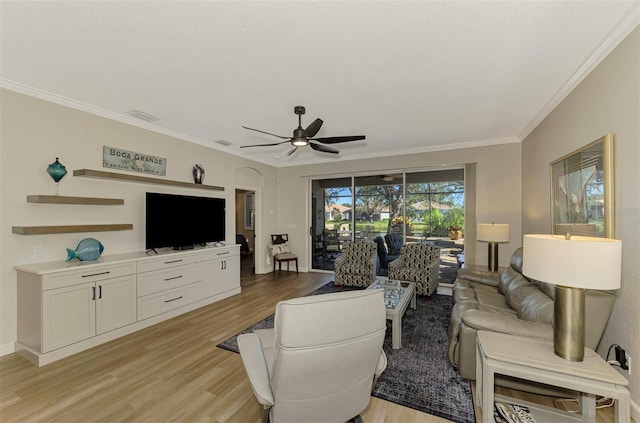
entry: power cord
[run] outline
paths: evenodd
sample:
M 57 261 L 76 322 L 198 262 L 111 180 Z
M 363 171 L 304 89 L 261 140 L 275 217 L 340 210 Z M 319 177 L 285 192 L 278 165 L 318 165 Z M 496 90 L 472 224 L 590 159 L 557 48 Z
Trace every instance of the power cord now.
M 576 413 L 580 412 L 579 400 L 575 398 L 565 398 L 561 399 L 554 399 L 554 406 L 557 408 L 565 408 L 568 412 L 572 413 Z M 614 404 L 614 400 L 612 398 L 597 396 L 596 399 L 596 409 L 601 409 L 610 407 Z M 563 407 L 559 407 L 559 405 L 564 403 L 575 404 L 575 409 L 566 405 Z
M 627 362 L 626 353 L 624 349 L 617 344 L 612 344 L 609 349 L 607 356 L 607 361 L 609 364 L 617 366 L 624 370 L 629 370 L 629 363 Z M 615 360 L 609 360 L 609 356 L 612 349 L 615 349 Z
M 617 344 L 612 344 L 609 348 L 607 353 L 606 360 L 608 364 L 616 366 L 621 366 L 620 362 L 616 360 L 609 360 L 609 357 L 613 348 L 617 347 L 619 348 L 621 347 Z
M 566 410 L 571 413 L 576 413 L 580 412 L 579 400 L 575 398 L 566 398 L 564 399 L 558 399 L 554 400 L 554 404 L 557 409 L 559 404 L 569 403 L 570 404 L 575 404 L 575 409 L 571 409 L 574 407 L 565 406 Z M 612 398 L 597 396 L 596 399 L 596 409 L 599 409 L 611 407 L 614 403 L 614 401 Z M 606 360 L 608 364 L 621 367 L 621 363 L 617 360 L 609 360 L 609 356 L 614 348 L 622 348 L 617 344 L 612 344 L 609 349 L 607 353 Z

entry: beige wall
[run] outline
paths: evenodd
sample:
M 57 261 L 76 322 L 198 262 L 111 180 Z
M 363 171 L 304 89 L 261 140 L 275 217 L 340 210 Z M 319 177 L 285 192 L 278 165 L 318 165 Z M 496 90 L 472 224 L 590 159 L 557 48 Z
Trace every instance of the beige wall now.
M 93 237 L 101 241 L 105 247 L 104 255 L 143 250 L 145 246 L 144 222 L 145 196 L 146 191 L 191 195 L 217 196 L 226 198 L 227 203 L 226 233 L 228 242 L 235 242 L 235 186 L 255 188 L 261 191 L 259 200 L 265 210 L 275 210 L 275 168 L 205 147 L 7 90 L 2 90 L 0 98 L 2 110 L 0 176 L 1 191 L 0 222 L 1 237 L 0 262 L 0 353 L 12 352 L 16 334 L 16 273 L 12 266 L 24 263 L 66 259 L 65 248 L 74 248 L 82 238 Z M 167 179 L 192 182 L 191 170 L 194 163 L 202 163 L 206 171 L 204 184 L 224 186 L 225 192 L 209 191 L 73 177 L 72 170 L 84 168 L 102 170 L 102 151 L 103 145 L 111 146 L 167 158 Z M 32 194 L 54 194 L 54 183 L 46 172 L 47 166 L 54 161 L 58 156 L 69 172 L 60 182 L 60 195 L 124 198 L 124 206 L 57 205 L 26 203 L 26 196 Z M 23 236 L 10 233 L 13 225 L 62 225 L 81 224 L 132 223 L 135 229 L 129 231 Z M 275 216 L 265 213 L 261 218 L 261 236 L 266 240 L 276 225 Z M 263 261 L 257 263 L 258 271 L 269 271 L 270 267 Z M 34 256 L 34 246 L 40 246 L 44 249 L 41 257 Z
M 337 159 L 334 163 L 278 168 L 278 230 L 289 232 L 292 248 L 302 256 L 300 264 L 302 268 L 309 268 L 310 189 L 308 181 L 312 178 L 334 177 L 355 174 L 378 174 L 384 171 L 404 170 L 439 169 L 446 165 L 461 167 L 465 163 L 477 162 L 476 173 L 477 220 L 482 223 L 494 221 L 511 225 L 511 242 L 500 245 L 500 266 L 506 266 L 513 251 L 521 245 L 520 219 L 521 195 L 521 147 L 518 143 L 460 149 L 381 158 L 344 161 Z M 478 243 L 475 257 L 469 257 L 468 262 L 487 264 L 487 244 Z
M 599 353 L 605 356 L 610 344 L 620 344 L 633 359 L 633 374 L 621 373 L 630 379 L 632 399 L 634 403 L 634 418 L 638 421 L 638 406 L 640 397 L 640 288 L 640 30 L 637 28 L 523 141 L 522 152 L 523 156 L 522 205 L 523 233 L 550 233 L 550 204 L 549 163 L 554 160 L 583 146 L 610 132 L 614 134 L 615 200 L 614 214 L 617 238 L 623 242 L 622 284 L 613 313 L 599 348 Z

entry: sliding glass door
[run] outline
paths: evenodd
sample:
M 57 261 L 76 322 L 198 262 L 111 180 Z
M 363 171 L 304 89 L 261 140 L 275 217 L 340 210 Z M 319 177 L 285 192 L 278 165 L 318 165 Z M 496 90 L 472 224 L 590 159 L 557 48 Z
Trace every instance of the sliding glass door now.
M 398 226 L 393 226 L 402 214 L 403 195 L 403 174 L 371 176 L 361 176 L 353 178 L 355 186 L 354 193 L 356 238 L 372 241 L 376 236 L 383 236 L 389 232 L 398 230 Z
M 347 240 L 361 240 L 372 241 L 379 237 L 387 244 L 393 240 L 401 244 L 415 242 L 429 242 L 440 247 L 442 252 L 441 262 L 457 269 L 456 256 L 462 253 L 464 240 L 464 169 L 412 172 L 399 172 L 380 175 L 370 175 L 317 180 L 312 181 L 312 216 L 313 269 L 333 270 L 333 264 L 340 255 L 343 243 Z M 398 234 L 391 237 L 384 237 L 389 234 Z

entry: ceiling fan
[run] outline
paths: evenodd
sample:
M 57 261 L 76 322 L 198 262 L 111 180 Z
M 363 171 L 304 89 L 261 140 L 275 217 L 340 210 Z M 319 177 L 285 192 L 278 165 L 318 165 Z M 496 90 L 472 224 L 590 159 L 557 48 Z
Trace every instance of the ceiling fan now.
M 323 120 L 319 119 L 315 119 L 310 125 L 303 129 L 301 125 L 301 115 L 305 114 L 305 107 L 301 106 L 294 106 L 294 113 L 298 115 L 299 124 L 297 128 L 293 130 L 293 137 L 282 136 L 260 130 L 242 126 L 245 129 L 262 133 L 284 139 L 285 141 L 275 143 L 240 146 L 240 148 L 254 147 L 275 146 L 288 142 L 294 147 L 286 154 L 289 156 L 296 152 L 299 147 L 309 146 L 314 150 L 325 153 L 338 154 L 339 151 L 322 144 L 334 144 L 360 140 L 364 140 L 366 135 L 342 136 L 314 138 L 323 124 Z

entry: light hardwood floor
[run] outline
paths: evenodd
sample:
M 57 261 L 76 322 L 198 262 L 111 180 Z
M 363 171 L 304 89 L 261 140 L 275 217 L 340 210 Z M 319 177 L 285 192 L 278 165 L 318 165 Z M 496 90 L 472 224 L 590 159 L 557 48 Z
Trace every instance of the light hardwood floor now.
M 13 354 L 0 357 L 0 419 L 1 423 L 18 422 L 226 422 L 252 423 L 260 421 L 260 408 L 251 391 L 239 355 L 216 347 L 218 343 L 273 313 L 276 302 L 284 299 L 303 296 L 333 279 L 333 274 L 284 272 L 280 274 L 254 275 L 243 271 L 242 293 L 224 300 L 40 368 Z M 372 397 L 370 405 L 362 414 L 366 422 L 411 422 L 424 423 L 447 422 L 443 419 Z M 598 411 L 598 422 L 606 423 L 613 422 L 613 411 L 608 409 Z M 552 404 L 548 398 L 516 393 L 527 399 Z

